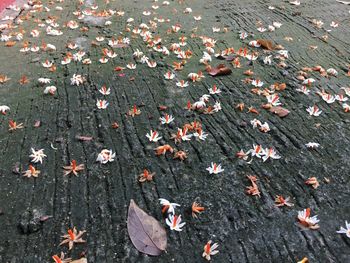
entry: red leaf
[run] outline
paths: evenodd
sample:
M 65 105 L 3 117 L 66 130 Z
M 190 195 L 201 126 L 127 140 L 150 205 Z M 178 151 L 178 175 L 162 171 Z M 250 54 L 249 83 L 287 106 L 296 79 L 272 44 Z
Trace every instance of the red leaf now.
M 131 199 L 129 207 L 127 225 L 129 236 L 132 242 L 138 251 L 150 255 L 157 256 L 161 254 L 166 249 L 167 243 L 167 238 L 165 229 L 162 226 L 159 221 L 145 213 L 144 211 L 137 206 L 133 199 Z

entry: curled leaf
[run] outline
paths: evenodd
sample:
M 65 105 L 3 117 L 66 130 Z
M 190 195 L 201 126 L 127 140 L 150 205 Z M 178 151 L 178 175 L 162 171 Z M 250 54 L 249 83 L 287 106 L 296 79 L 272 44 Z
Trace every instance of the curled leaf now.
M 271 110 L 269 111 L 277 115 L 282 118 L 286 116 L 290 113 L 290 111 L 282 107 L 278 106 L 274 107 L 272 107 L 268 110 Z
M 160 255 L 166 248 L 167 244 L 167 239 L 166 232 L 162 225 L 154 218 L 150 216 L 137 206 L 133 199 L 131 199 L 129 207 L 127 225 L 129 236 L 133 244 L 137 250 L 141 252 L 149 255 L 156 256 Z

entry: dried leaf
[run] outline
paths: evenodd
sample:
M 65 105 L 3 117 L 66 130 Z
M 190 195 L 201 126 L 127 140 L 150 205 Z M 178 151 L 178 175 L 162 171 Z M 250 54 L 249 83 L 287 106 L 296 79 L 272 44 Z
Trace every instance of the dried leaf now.
M 274 45 L 273 45 L 272 41 L 264 39 L 259 39 L 257 40 L 258 44 L 260 44 L 262 48 L 269 50 L 273 50 L 274 49 Z
M 89 141 L 93 140 L 93 137 L 87 136 L 83 136 L 77 135 L 76 138 L 77 140 L 82 141 Z
M 21 170 L 22 168 L 20 163 L 18 162 L 16 162 L 13 167 L 12 170 L 13 173 L 16 174 L 21 174 Z
M 34 128 L 37 128 L 41 126 L 41 121 L 40 120 L 36 120 L 34 124 Z
M 225 64 L 219 64 L 218 66 L 214 68 L 210 68 L 208 71 L 208 74 L 212 76 L 219 76 L 228 75 L 232 73 L 232 70 L 224 65 Z
M 162 225 L 154 218 L 150 216 L 137 206 L 133 199 L 131 199 L 129 207 L 127 225 L 129 236 L 136 249 L 141 252 L 150 255 L 157 256 L 161 254 L 166 248 L 167 244 L 167 239 L 166 232 Z
M 271 112 L 277 115 L 282 118 L 286 116 L 290 113 L 290 111 L 282 107 L 278 106 L 274 107 L 272 107 L 270 108 L 270 112 Z
M 12 47 L 17 43 L 14 41 L 9 41 L 5 43 L 5 46 L 8 47 Z
M 126 44 L 120 43 L 122 44 L 118 44 L 114 47 L 117 48 L 125 48 L 129 46 L 130 45 Z
M 9 78 L 5 75 L 1 75 L 0 73 L 0 84 L 4 84 L 6 82 L 10 80 L 10 78 Z
M 50 215 L 44 215 L 40 217 L 40 222 L 44 222 L 54 217 Z

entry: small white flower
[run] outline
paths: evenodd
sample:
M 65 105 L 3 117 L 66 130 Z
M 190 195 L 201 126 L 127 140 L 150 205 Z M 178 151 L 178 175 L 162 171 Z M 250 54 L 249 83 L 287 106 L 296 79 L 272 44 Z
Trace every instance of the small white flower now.
M 309 95 L 310 91 L 310 89 L 309 89 L 304 85 L 302 86 L 301 87 L 296 89 L 296 91 L 300 92 L 306 95 Z
M 99 59 L 99 62 L 102 64 L 106 64 L 109 60 L 105 57 L 103 57 Z
M 128 63 L 126 67 L 129 69 L 133 70 L 136 69 L 136 64 L 132 63 Z
M 54 95 L 57 89 L 55 86 L 49 86 L 45 88 L 44 93 L 45 94 L 49 94 Z
M 344 234 L 349 238 L 350 238 L 350 225 L 346 220 L 345 223 L 346 228 L 342 227 L 341 227 L 339 231 L 336 231 L 337 233 Z
M 332 21 L 330 25 L 331 27 L 336 28 L 339 26 L 339 23 L 334 21 Z
M 207 63 L 212 61 L 212 59 L 210 55 L 206 52 L 203 52 L 203 55 L 199 62 L 203 64 L 207 64 Z
M 102 86 L 99 90 L 100 93 L 104 95 L 110 95 L 110 93 L 111 89 L 106 87 L 107 86 Z
M 275 27 L 273 25 L 269 25 L 268 28 L 269 31 L 271 32 L 275 31 Z
M 267 98 L 269 104 L 273 105 L 274 106 L 278 106 L 282 104 L 280 103 L 278 94 L 272 94 L 265 97 Z
M 244 32 L 241 32 L 240 35 L 240 39 L 244 40 L 245 39 L 248 37 L 248 33 Z
M 308 78 L 304 80 L 302 84 L 305 85 L 310 85 L 315 82 L 315 79 L 311 78 Z
M 270 56 L 266 56 L 263 61 L 265 65 L 266 64 L 271 65 L 272 61 L 271 59 L 272 55 L 268 55 Z
M 174 79 L 175 75 L 175 74 L 169 71 L 164 74 L 165 79 L 170 80 Z
M 286 59 L 288 59 L 289 55 L 288 54 L 288 50 L 279 50 L 277 53 L 281 56 Z
M 180 204 L 174 203 L 172 203 L 167 200 L 163 198 L 160 198 L 159 200 L 161 205 L 163 206 L 162 211 L 164 213 L 166 212 L 171 214 L 175 214 L 175 207 L 180 207 Z
M 148 141 L 155 142 L 156 142 L 162 138 L 163 137 L 159 137 L 159 133 L 157 131 L 153 131 L 151 129 L 149 134 L 146 134 L 146 137 L 150 140 Z
M 147 63 L 148 67 L 153 68 L 155 68 L 157 65 L 158 64 L 154 61 L 148 61 Z
M 221 92 L 222 91 L 218 88 L 216 87 L 218 86 L 214 85 L 213 88 L 210 88 L 208 89 L 209 93 L 213 95 L 214 94 L 220 94 Z
M 258 79 L 256 80 L 254 80 L 250 83 L 254 86 L 257 87 L 262 87 L 264 84 L 264 82 L 263 82 Z
M 218 111 L 222 110 L 221 105 L 221 103 L 217 101 L 216 101 L 213 107 L 213 111 L 215 112 L 219 112 Z
M 28 157 L 32 158 L 31 162 L 36 163 L 40 162 L 41 164 L 42 162 L 44 157 L 48 157 L 44 154 L 44 149 L 42 149 L 35 151 L 34 147 L 33 149 L 32 147 L 31 150 L 32 154 Z
M 206 260 L 210 261 L 212 255 L 215 255 L 220 252 L 217 250 L 216 249 L 218 248 L 218 244 L 216 243 L 215 243 L 212 245 L 211 246 L 212 241 L 210 241 L 212 240 L 208 241 L 206 245 L 204 247 L 204 251 L 202 255 Z
M 337 95 L 336 94 L 335 99 L 340 102 L 344 102 L 348 101 L 348 98 L 346 97 L 342 94 L 341 95 Z
M 112 152 L 112 150 L 103 149 L 98 155 L 98 156 L 96 160 L 96 161 L 101 163 L 104 164 L 108 163 L 109 162 L 113 162 L 116 154 Z
M 318 229 L 320 225 L 316 224 L 320 221 L 317 219 L 317 215 L 310 217 L 311 212 L 310 208 L 307 208 L 302 211 L 298 211 L 298 215 L 297 217 L 299 221 L 299 222 L 302 226 L 307 227 L 311 229 Z
M 279 156 L 273 148 L 267 148 L 263 150 L 263 154 L 264 156 L 262 157 L 263 161 L 264 162 L 270 158 L 273 159 L 279 159 L 282 157 L 280 156 Z
M 203 141 L 207 138 L 208 134 L 206 133 L 201 129 L 197 129 L 197 130 L 193 135 L 199 139 Z
M 6 112 L 10 110 L 10 107 L 9 107 L 5 105 L 1 105 L 0 108 L 0 112 L 4 115 L 6 115 Z
M 307 108 L 307 112 L 312 116 L 316 116 L 316 117 L 320 115 L 322 112 L 316 105 L 312 106 L 311 106 Z
M 264 124 L 260 125 L 259 131 L 260 130 L 262 132 L 266 133 L 270 131 L 270 128 L 268 123 L 266 121 Z
M 276 28 L 280 28 L 282 25 L 282 23 L 278 22 L 273 22 L 273 26 Z
M 168 124 L 172 122 L 173 120 L 174 122 L 174 119 L 172 115 L 165 114 L 165 116 L 160 118 L 161 124 Z
M 183 88 L 188 87 L 189 83 L 188 85 L 188 81 L 180 80 L 180 81 L 176 83 L 176 86 Z
M 184 13 L 188 14 L 191 13 L 192 13 L 192 9 L 188 7 L 186 9 L 185 7 Z
M 183 231 L 182 230 L 181 228 L 187 223 L 181 223 L 182 219 L 181 220 L 181 215 L 177 216 L 178 215 L 169 214 L 169 216 L 166 220 L 166 224 L 169 226 L 171 230 L 179 231 Z
M 310 142 L 304 145 L 308 148 L 310 148 L 314 149 L 319 147 L 321 145 L 318 143 L 314 142 Z
M 42 64 L 44 68 L 50 68 L 53 64 L 53 63 L 47 60 L 43 63 Z
M 71 81 L 71 85 L 73 85 L 80 86 L 85 80 L 85 78 L 80 75 L 76 74 L 73 74 L 72 78 L 70 79 Z
M 252 124 L 253 128 L 257 128 L 258 127 L 262 125 L 260 124 L 262 124 L 260 120 L 256 119 L 253 119 L 253 121 L 252 119 L 250 123 Z
M 336 70 L 333 68 L 329 68 L 328 70 L 327 68 L 327 73 L 332 76 L 336 76 L 334 77 L 338 76 L 338 74 L 337 70 Z
M 210 167 L 206 168 L 206 169 L 209 173 L 210 174 L 216 174 L 220 173 L 224 171 L 224 169 L 222 169 L 221 164 L 217 164 L 212 162 Z
M 265 154 L 263 149 L 261 145 L 257 145 L 253 144 L 253 149 L 248 150 L 246 154 L 251 154 L 252 157 L 256 156 L 258 158 L 263 158 L 261 157 Z
M 143 56 L 143 52 L 139 51 L 139 49 L 135 49 L 137 50 L 133 53 L 133 57 L 137 58 L 141 58 Z
M 96 105 L 98 109 L 105 109 L 107 108 L 109 104 L 106 100 L 102 100 L 98 99 Z
M 257 28 L 258 31 L 262 33 L 265 32 L 266 32 L 267 29 L 263 27 L 261 27 Z
M 350 112 L 350 105 L 346 103 L 343 103 L 342 105 L 342 109 L 343 108 L 345 112 Z

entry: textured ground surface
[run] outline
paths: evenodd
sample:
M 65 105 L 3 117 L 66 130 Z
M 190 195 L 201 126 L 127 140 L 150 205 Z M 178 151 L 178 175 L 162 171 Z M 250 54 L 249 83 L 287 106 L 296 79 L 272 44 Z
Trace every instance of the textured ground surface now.
M 350 129 L 349 113 L 344 113 L 339 104 L 328 105 L 317 95 L 306 96 L 295 91 L 299 84 L 295 77 L 298 70 L 305 66 L 321 65 L 325 68 L 335 67 L 339 72 L 339 78 L 320 78 L 318 74 L 312 76 L 318 80 L 316 87 L 337 94 L 340 87 L 349 85 L 349 77 L 345 76 L 350 56 L 349 8 L 334 1 L 305 1 L 299 8 L 280 1 L 231 1 L 227 0 L 171 2 L 171 6 L 155 11 L 161 16 L 171 19 L 171 23 L 160 24 L 157 30 L 167 41 L 166 46 L 183 34 L 189 38 L 188 45 L 198 59 L 192 59 L 177 76 L 183 80 L 189 72 L 196 72 L 204 67 L 197 65 L 203 49 L 199 39 L 189 39 L 191 28 L 198 26 L 198 33 L 218 38 L 217 49 L 243 46 L 237 31 L 255 32 L 256 36 L 271 39 L 290 51 L 287 74 L 274 66 L 266 67 L 259 59 L 248 67 L 244 61 L 242 69 L 234 69 L 232 75 L 215 78 L 207 77 L 185 89 L 179 89 L 174 82 L 165 81 L 163 76 L 175 58 L 162 58 L 154 52 L 158 67 L 152 69 L 140 64 L 135 71 L 127 70 L 122 78 L 112 70 L 133 61 L 132 54 L 136 47 L 150 54 L 141 39 L 132 39 L 131 47 L 117 50 L 119 57 L 106 64 L 97 63 L 102 47 L 91 47 L 91 40 L 100 35 L 110 38 L 124 29 L 127 17 L 133 17 L 137 24 L 148 21 L 149 17 L 142 16 L 142 11 L 151 7 L 151 1 L 134 1 L 110 1 L 109 8 L 125 10 L 125 17 L 111 17 L 113 23 L 110 27 L 98 26 L 87 20 L 88 32 L 64 29 L 64 35 L 56 38 L 43 34 L 37 39 L 29 38 L 29 31 L 34 28 L 33 19 L 21 25 L 27 31 L 25 39 L 40 46 L 42 40 L 56 45 L 58 52 L 50 54 L 44 52 L 24 54 L 18 52 L 20 44 L 10 48 L 0 42 L 0 73 L 12 79 L 0 87 L 0 105 L 5 104 L 11 107 L 10 115 L 0 117 L 0 262 L 22 263 L 51 262 L 51 256 L 60 252 L 60 237 L 71 226 L 86 230 L 87 243 L 76 248 L 72 254 L 76 258 L 84 249 L 90 262 L 203 262 L 201 255 L 204 244 L 210 239 L 219 243 L 220 253 L 213 257 L 213 262 L 296 262 L 307 256 L 311 262 L 350 262 L 350 240 L 336 232 L 345 220 L 350 220 L 350 183 L 349 179 Z M 127 210 L 131 197 L 149 214 L 164 222 L 157 198 L 165 198 L 183 205 L 180 210 L 187 224 L 181 234 L 168 230 L 168 252 L 153 259 L 137 252 L 129 239 L 126 227 Z M 244 77 L 241 72 L 250 68 L 267 83 L 286 82 L 287 88 L 280 99 L 291 112 L 284 120 L 262 109 L 258 118 L 269 123 L 272 130 L 266 134 L 252 128 L 249 122 L 257 116 L 235 110 L 235 105 L 240 102 L 259 108 L 266 100 L 251 93 L 249 87 L 241 82 Z M 169 142 L 170 132 L 195 119 L 200 120 L 209 136 L 205 142 L 190 141 L 174 147 L 188 151 L 190 157 L 182 163 L 169 157 L 157 157 L 145 135 L 151 129 L 157 129 L 164 138 L 163 142 Z M 214 83 L 223 90 L 219 97 L 223 110 L 213 115 L 201 115 L 184 110 L 187 100 L 194 101 L 204 94 Z M 257 159 L 249 165 L 234 156 L 241 149 L 249 149 L 253 143 L 276 147 L 282 159 L 264 163 Z M 12 169 L 17 162 L 27 170 L 31 147 L 44 148 L 48 157 L 40 167 L 41 175 L 35 179 L 13 174 Z M 81 43 L 94 63 L 89 66 L 72 63 L 67 66 L 59 65 L 68 40 Z M 296 223 L 297 211 L 310 207 L 320 220 L 320 230 L 302 230 Z M 60 16 L 59 24 L 73 18 L 72 11 L 77 8 L 74 0 L 59 4 L 65 10 L 32 14 L 36 17 Z M 61 167 L 73 159 L 85 164 L 86 168 L 78 177 L 63 177 Z M 36 81 L 39 76 L 52 77 L 58 93 L 53 97 L 44 96 Z M 326 34 L 325 29 L 317 29 L 309 22 L 314 18 L 323 19 L 326 29 L 332 20 L 338 20 L 342 26 L 328 33 L 328 43 L 318 38 Z M 112 89 L 107 110 L 98 110 L 95 105 L 101 85 L 106 85 Z M 245 188 L 248 184 L 247 174 L 257 175 L 262 198 L 245 195 Z M 165 104 L 176 120 L 169 130 L 159 125 L 159 118 L 163 115 L 156 106 Z M 103 148 L 112 149 L 118 154 L 114 162 L 102 166 L 95 162 L 97 155 Z M 276 32 L 261 34 L 257 32 L 255 23 L 260 19 L 266 26 L 276 20 L 284 25 Z M 208 209 L 197 219 L 193 219 L 187 210 L 196 198 Z M 291 197 L 295 206 L 291 209 L 274 207 L 274 197 L 278 194 Z M 137 176 L 146 168 L 156 173 L 154 182 L 141 184 L 137 182 Z M 208 174 L 205 168 L 213 161 L 223 164 L 225 172 L 216 176 Z M 88 81 L 81 87 L 70 86 L 70 77 L 76 73 L 85 75 Z M 305 109 L 316 102 L 324 112 L 319 118 L 310 117 Z M 12 133 L 8 132 L 8 117 L 25 124 L 25 128 Z M 58 66 L 56 73 L 47 72 L 40 64 L 47 58 L 54 61 Z M 177 21 L 183 25 L 181 33 L 165 37 L 165 31 Z M 316 190 L 304 184 L 304 180 L 315 175 L 322 184 Z M 139 105 L 143 115 L 132 118 L 124 115 L 134 104 Z M 197 24 L 191 15 L 183 15 L 184 7 L 192 7 L 194 14 L 202 14 L 202 20 Z M 54 216 L 41 224 L 32 224 L 35 214 Z M 212 34 L 211 26 L 228 26 L 229 33 Z M 310 141 L 320 142 L 321 147 L 313 151 L 306 149 L 305 144 Z M 88 142 L 78 142 L 75 135 L 90 135 L 95 139 Z M 23 86 L 18 84 L 21 75 L 27 75 L 31 82 Z M 119 129 L 110 128 L 113 121 L 119 122 Z M 41 127 L 33 128 L 36 119 L 41 121 Z M 318 45 L 317 50 L 309 50 L 308 45 Z M 295 40 L 288 42 L 283 39 L 288 35 Z M 269 5 L 277 6 L 275 10 L 268 10 Z M 324 176 L 331 180 L 327 185 L 324 181 Z M 101 0 L 100 9 L 106 7 Z

